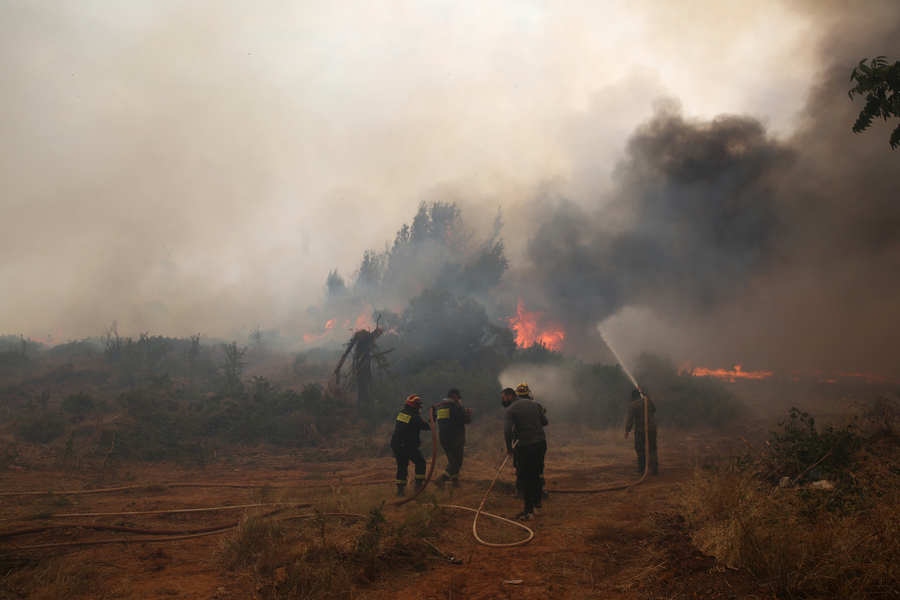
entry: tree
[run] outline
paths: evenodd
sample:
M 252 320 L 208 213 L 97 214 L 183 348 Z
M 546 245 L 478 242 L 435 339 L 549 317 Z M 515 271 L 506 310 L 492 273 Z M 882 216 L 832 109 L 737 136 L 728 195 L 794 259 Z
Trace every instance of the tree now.
M 382 353 L 377 351 L 375 341 L 382 335 L 383 329 L 377 325 L 373 332 L 363 329 L 357 330 L 348 342 L 344 351 L 333 373 L 336 385 L 340 385 L 340 371 L 348 355 L 353 352 L 354 356 L 348 380 L 355 379 L 357 390 L 357 401 L 362 404 L 370 404 L 369 386 L 372 380 L 371 367 L 371 361 L 390 351 Z
M 230 344 L 221 344 L 221 348 L 225 354 L 225 361 L 219 365 L 223 372 L 225 388 L 225 392 L 233 397 L 241 397 L 246 389 L 243 380 L 243 368 L 248 363 L 242 359 L 247 350 L 246 346 L 239 351 L 235 341 Z
M 422 364 L 441 361 L 458 363 L 466 368 L 488 367 L 505 361 L 514 353 L 516 346 L 513 334 L 508 328 L 495 325 L 489 320 L 484 306 L 474 299 L 464 295 L 456 296 L 445 290 L 438 292 L 426 289 L 419 295 L 410 299 L 407 307 L 400 316 L 397 331 L 406 344 L 415 349 L 415 362 Z
M 862 60 L 852 73 L 850 79 L 858 84 L 847 93 L 852 100 L 855 95 L 865 95 L 866 103 L 852 129 L 854 133 L 862 132 L 870 126 L 873 119 L 879 117 L 887 120 L 891 117 L 900 117 L 900 60 L 890 66 L 883 55 L 871 60 L 869 65 L 865 65 L 867 59 Z M 893 150 L 900 145 L 900 124 L 892 132 L 889 142 Z

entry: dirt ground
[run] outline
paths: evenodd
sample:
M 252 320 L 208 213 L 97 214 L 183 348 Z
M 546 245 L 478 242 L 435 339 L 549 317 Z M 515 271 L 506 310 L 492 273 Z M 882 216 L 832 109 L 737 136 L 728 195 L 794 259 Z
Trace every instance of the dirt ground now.
M 0 501 L 0 598 L 152 598 L 243 599 L 267 597 L 271 590 L 252 569 L 226 568 L 222 560 L 223 544 L 235 529 L 184 539 L 149 535 L 145 530 L 179 532 L 232 524 L 243 516 L 273 509 L 245 505 L 281 503 L 314 504 L 309 508 L 281 507 L 280 515 L 308 513 L 319 507 L 323 512 L 365 512 L 366 507 L 392 501 L 394 461 L 390 455 L 329 461 L 300 453 L 258 452 L 241 454 L 203 468 L 141 463 L 103 467 L 103 471 L 53 467 L 53 451 L 40 449 L 26 468 L 3 471 Z M 377 600 L 447 599 L 710 598 L 762 600 L 773 596 L 742 573 L 726 569 L 694 547 L 679 498 L 703 471 L 702 465 L 742 450 L 740 437 L 754 434 L 747 429 L 683 432 L 660 431 L 660 475 L 627 490 L 594 494 L 562 492 L 622 485 L 638 480 L 631 440 L 622 440 L 622 431 L 548 430 L 548 451 L 545 474 L 550 498 L 544 501 L 544 514 L 527 523 L 535 537 L 525 546 L 496 548 L 479 544 L 472 533 L 473 512 L 452 508 L 440 508 L 440 535 L 423 550 L 425 568 L 382 569 L 372 580 L 355 586 L 348 597 Z M 472 430 L 460 489 L 441 493 L 430 487 L 423 501 L 477 508 L 503 460 L 499 423 Z M 485 511 L 511 519 L 522 508 L 513 497 L 513 469 L 507 464 L 485 505 Z M 528 536 L 525 530 L 482 517 L 478 522 L 479 536 L 495 543 L 512 543 Z M 361 519 L 335 518 L 320 526 L 322 537 L 351 539 L 362 530 Z M 387 522 L 398 523 L 422 505 L 386 506 Z M 135 532 L 90 529 L 93 524 L 140 530 Z M 423 435 L 423 451 L 430 456 L 430 441 Z M 202 508 L 222 508 L 214 511 L 166 512 Z M 8 533 L 26 529 L 34 531 L 12 537 Z M 100 493 L 97 488 L 129 487 Z M 437 474 L 446 462 L 439 454 Z M 28 572 L 33 578 L 29 586 L 22 576 Z

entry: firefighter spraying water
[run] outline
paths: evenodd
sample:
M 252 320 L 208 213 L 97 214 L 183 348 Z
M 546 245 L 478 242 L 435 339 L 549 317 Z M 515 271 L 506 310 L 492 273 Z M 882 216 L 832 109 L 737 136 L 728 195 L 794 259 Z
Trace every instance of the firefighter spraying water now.
M 638 464 L 637 471 L 643 475 L 649 469 L 651 475 L 658 475 L 657 432 L 655 418 L 655 405 L 642 390 L 633 376 L 604 335 L 599 324 L 597 329 L 606 345 L 615 357 L 618 363 L 635 387 L 630 394 L 628 412 L 624 438 L 628 439 L 630 431 L 634 428 L 634 444 Z M 649 454 L 649 463 L 646 461 Z

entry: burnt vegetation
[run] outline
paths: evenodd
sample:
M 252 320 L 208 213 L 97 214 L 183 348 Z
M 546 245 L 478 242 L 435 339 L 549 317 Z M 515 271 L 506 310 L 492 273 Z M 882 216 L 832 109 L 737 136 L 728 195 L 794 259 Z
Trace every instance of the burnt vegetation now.
M 113 320 L 98 337 L 69 342 L 49 348 L 20 336 L 0 337 L 0 373 L 3 389 L 2 423 L 8 444 L 56 445 L 81 464 L 119 459 L 174 459 L 202 465 L 238 449 L 262 443 L 282 448 L 366 447 L 367 452 L 386 452 L 387 440 L 376 437 L 397 411 L 398 400 L 413 392 L 436 403 L 450 386 L 465 390 L 466 404 L 482 415 L 500 418 L 500 374 L 512 367 L 553 367 L 571 383 L 564 391 L 544 390 L 542 400 L 556 421 L 585 423 L 599 429 L 621 426 L 630 381 L 619 365 L 585 363 L 538 343 L 517 347 L 515 331 L 508 326 L 509 310 L 491 296 L 508 267 L 500 234 L 503 224 L 499 212 L 485 239 L 475 239 L 454 203 L 422 203 L 410 224 L 401 226 L 391 246 L 382 252 L 366 251 L 350 283 L 335 270 L 326 278 L 321 304 L 308 310 L 315 320 L 357 319 L 362 309 L 369 324 L 352 329 L 344 346 L 328 345 L 293 354 L 274 351 L 278 334 L 253 327 L 244 342 L 209 339 L 198 333 L 185 338 L 169 338 L 145 332 L 124 336 L 120 322 Z M 667 358 L 647 354 L 640 357 L 641 378 L 659 406 L 659 425 L 720 424 L 741 416 L 742 404 L 718 382 L 678 372 Z
M 308 310 L 324 323 L 370 311 L 368 324 L 350 331 L 342 347 L 333 342 L 294 354 L 272 350 L 279 334 L 254 327 L 244 341 L 210 339 L 198 333 L 185 338 L 124 334 L 115 320 L 97 337 L 48 347 L 18 335 L 0 339 L 0 471 L 38 465 L 34 455 L 52 456 L 54 466 L 91 474 L 99 482 L 112 461 L 168 461 L 195 469 L 254 452 L 299 452 L 314 460 L 329 461 L 388 455 L 387 431 L 403 398 L 413 392 L 436 403 L 451 385 L 464 391 L 465 402 L 482 420 L 501 419 L 500 380 L 506 370 L 555 372 L 566 385 L 556 388 L 530 380 L 555 427 L 567 422 L 597 429 L 621 428 L 632 381 L 620 365 L 584 362 L 537 342 L 520 348 L 503 306 L 490 295 L 507 269 L 499 215 L 487 240 L 473 240 L 454 204 L 422 204 L 411 226 L 401 227 L 392 247 L 382 252 L 367 251 L 349 283 L 336 270 L 327 275 L 321 304 Z M 779 597 L 884 597 L 898 586 L 897 568 L 882 559 L 897 554 L 898 485 L 891 457 L 897 448 L 897 404 L 889 398 L 857 406 L 860 419 L 833 425 L 794 407 L 763 446 L 711 467 L 684 502 L 695 544 L 719 563 L 745 571 Z M 224 567 L 256 573 L 261 597 L 345 597 L 396 569 L 427 570 L 438 512 L 426 502 L 400 526 L 388 522 L 381 507 L 370 508 L 356 534 L 330 524 L 323 516 L 291 525 L 248 515 L 221 548 L 220 559 Z M 692 375 L 666 356 L 645 352 L 634 358 L 635 376 L 656 405 L 660 429 L 728 425 L 748 414 L 744 402 L 717 379 Z M 697 568 L 709 568 L 705 557 Z

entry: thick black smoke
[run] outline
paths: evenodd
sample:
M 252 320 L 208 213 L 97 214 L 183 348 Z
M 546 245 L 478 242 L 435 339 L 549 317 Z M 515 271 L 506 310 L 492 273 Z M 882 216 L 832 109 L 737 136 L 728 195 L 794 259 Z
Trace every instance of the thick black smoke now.
M 772 262 L 779 223 L 772 186 L 773 176 L 783 172 L 792 160 L 792 152 L 767 136 L 760 122 L 746 117 L 725 116 L 708 123 L 688 122 L 669 104 L 637 132 L 628 144 L 627 155 L 615 171 L 619 187 L 617 194 L 592 211 L 562 200 L 548 210 L 527 249 L 537 271 L 545 274 L 544 286 L 554 300 L 554 310 L 571 322 L 597 322 L 619 311 L 624 305 L 677 306 L 681 310 L 703 311 L 729 297 L 748 277 Z
M 881 2 L 864 10 L 840 1 L 809 5 L 819 18 L 836 24 L 821 46 L 823 69 L 790 139 L 776 139 L 759 118 L 726 114 L 708 121 L 688 120 L 674 102 L 661 103 L 652 118 L 634 133 L 616 170 L 615 189 L 604 198 L 566 200 L 545 192 L 535 203 L 538 227 L 528 243 L 529 264 L 510 276 L 511 281 L 529 281 L 507 291 L 529 298 L 569 332 L 565 350 L 587 355 L 600 353 L 595 324 L 612 316 L 629 313 L 630 349 L 643 350 L 661 346 L 676 359 L 714 366 L 746 365 L 777 370 L 816 369 L 900 374 L 900 320 L 896 316 L 900 298 L 900 155 L 887 144 L 891 125 L 881 123 L 859 135 L 850 131 L 863 102 L 849 100 L 850 73 L 859 60 L 881 55 L 900 59 L 900 4 Z M 634 314 L 649 316 L 645 321 L 635 321 Z

